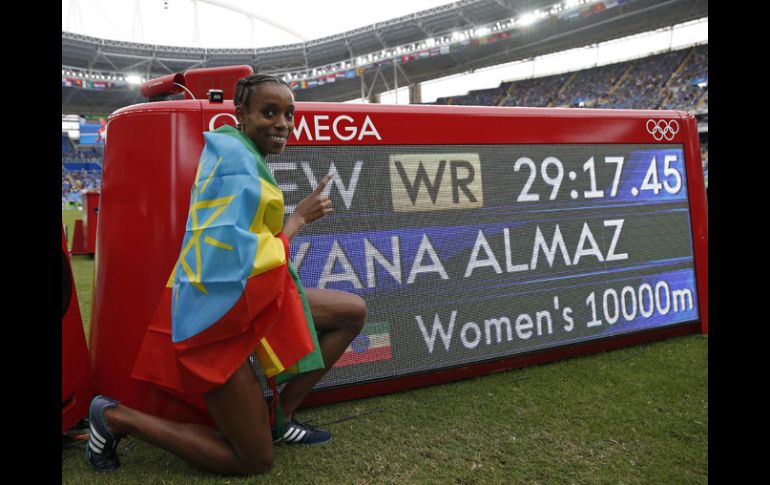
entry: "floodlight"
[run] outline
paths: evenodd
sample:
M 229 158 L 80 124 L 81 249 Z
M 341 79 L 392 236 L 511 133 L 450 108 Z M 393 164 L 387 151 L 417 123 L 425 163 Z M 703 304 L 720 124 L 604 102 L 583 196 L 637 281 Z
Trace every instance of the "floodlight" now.
M 521 25 L 526 26 L 530 25 L 534 23 L 536 19 L 535 15 L 531 13 L 527 13 L 527 14 L 522 15 L 519 19 L 518 23 Z

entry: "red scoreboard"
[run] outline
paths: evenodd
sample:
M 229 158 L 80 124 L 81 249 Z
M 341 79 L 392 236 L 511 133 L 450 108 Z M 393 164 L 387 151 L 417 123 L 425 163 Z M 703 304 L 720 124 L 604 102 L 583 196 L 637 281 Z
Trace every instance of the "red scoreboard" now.
M 292 242 L 291 258 L 305 286 L 349 291 L 365 299 L 369 308 L 365 329 L 307 399 L 305 405 L 355 398 L 476 375 L 694 332 L 708 332 L 706 197 L 694 116 L 676 111 L 603 110 L 488 107 L 362 105 L 298 102 L 294 130 L 284 153 L 267 159 L 283 194 L 287 214 L 329 173 L 333 178 L 326 188 L 336 212 L 304 228 Z M 95 295 L 90 340 L 96 390 L 144 411 L 178 420 L 209 422 L 207 417 L 152 385 L 130 378 L 134 361 L 161 294 L 179 254 L 204 131 L 235 122 L 233 101 L 179 100 L 130 106 L 114 113 L 109 120 L 96 241 Z

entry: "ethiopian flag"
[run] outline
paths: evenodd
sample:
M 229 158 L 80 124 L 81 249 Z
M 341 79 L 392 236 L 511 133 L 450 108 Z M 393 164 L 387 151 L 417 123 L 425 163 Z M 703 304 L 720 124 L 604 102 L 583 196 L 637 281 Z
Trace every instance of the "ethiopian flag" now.
M 289 241 L 281 231 L 284 217 L 283 196 L 257 147 L 236 129 L 226 125 L 213 132 L 204 133 L 205 142 L 192 189 L 185 233 L 178 259 L 167 282 L 137 358 L 132 376 L 158 385 L 204 409 L 203 394 L 226 382 L 251 353 L 255 352 L 267 377 L 282 382 L 299 373 L 324 368 L 311 313 L 301 283 L 289 257 Z
M 392 356 L 391 349 L 389 324 L 385 322 L 366 324 L 362 331 L 354 339 L 340 358 L 336 362 L 333 367 L 338 367 L 382 360 L 390 360 Z

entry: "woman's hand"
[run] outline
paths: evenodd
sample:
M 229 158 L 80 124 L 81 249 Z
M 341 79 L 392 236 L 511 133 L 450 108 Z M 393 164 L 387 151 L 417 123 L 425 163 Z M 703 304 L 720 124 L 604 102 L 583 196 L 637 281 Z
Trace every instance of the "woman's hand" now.
M 306 225 L 332 212 L 333 212 L 332 203 L 329 197 L 322 195 L 323 190 L 331 179 L 331 175 L 326 175 L 320 182 L 315 190 L 298 204 L 293 213 L 288 219 L 284 227 L 283 232 L 290 240 Z

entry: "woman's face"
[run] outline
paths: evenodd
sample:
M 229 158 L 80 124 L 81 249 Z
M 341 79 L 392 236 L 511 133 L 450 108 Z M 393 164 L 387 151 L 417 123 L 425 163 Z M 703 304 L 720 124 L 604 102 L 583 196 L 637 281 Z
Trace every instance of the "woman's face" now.
M 257 145 L 264 154 L 280 154 L 286 146 L 287 139 L 294 127 L 294 101 L 292 92 L 287 86 L 277 83 L 269 82 L 255 86 L 249 98 L 247 109 L 242 106 L 236 107 L 236 117 L 241 126 L 242 132 Z

